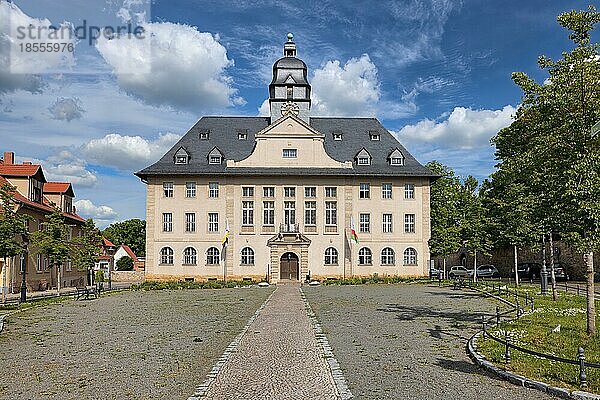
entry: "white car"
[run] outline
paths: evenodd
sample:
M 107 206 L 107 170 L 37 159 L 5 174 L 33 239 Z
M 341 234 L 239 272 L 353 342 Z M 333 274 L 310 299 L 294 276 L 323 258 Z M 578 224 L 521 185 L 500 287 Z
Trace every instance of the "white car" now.
M 459 266 L 452 266 L 448 275 L 450 279 L 452 279 L 462 277 L 467 277 L 471 274 L 471 270 L 470 270 L 465 267 L 461 265 Z

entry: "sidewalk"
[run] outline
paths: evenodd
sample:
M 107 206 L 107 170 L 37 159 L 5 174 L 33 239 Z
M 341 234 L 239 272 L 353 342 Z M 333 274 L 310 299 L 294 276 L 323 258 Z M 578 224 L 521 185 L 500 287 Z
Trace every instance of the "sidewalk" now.
M 27 301 L 38 300 L 48 298 L 53 298 L 61 296 L 75 296 L 77 292 L 75 287 L 69 287 L 61 289 L 60 294 L 54 289 L 42 291 L 27 292 Z M 6 293 L 6 303 L 4 304 L 11 305 L 18 304 L 20 300 L 20 293 Z M 112 282 L 112 290 L 121 290 L 130 288 L 132 284 L 130 283 Z M 108 285 L 105 281 L 105 284 L 103 292 L 108 292 Z
M 268 399 L 279 400 L 307 399 L 316 400 L 335 400 L 340 398 L 337 392 L 332 375 L 316 337 L 300 293 L 300 288 L 298 284 L 279 285 L 266 305 L 251 325 L 241 340 L 238 347 L 223 366 L 202 398 L 206 399 L 241 400 Z

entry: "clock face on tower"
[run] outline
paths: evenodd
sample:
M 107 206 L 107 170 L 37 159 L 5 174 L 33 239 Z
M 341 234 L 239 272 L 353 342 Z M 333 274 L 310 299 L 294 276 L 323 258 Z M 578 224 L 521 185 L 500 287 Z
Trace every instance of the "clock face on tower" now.
M 281 113 L 282 115 L 286 115 L 290 114 L 293 115 L 298 116 L 300 110 L 299 106 L 296 103 L 289 101 L 282 105 L 281 109 Z

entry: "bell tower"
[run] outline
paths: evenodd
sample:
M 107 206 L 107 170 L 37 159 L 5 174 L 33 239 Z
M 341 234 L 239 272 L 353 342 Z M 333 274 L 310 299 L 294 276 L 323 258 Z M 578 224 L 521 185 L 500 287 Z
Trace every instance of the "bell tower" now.
M 293 113 L 309 124 L 309 113 L 311 105 L 310 95 L 311 87 L 307 79 L 307 67 L 305 63 L 296 57 L 297 52 L 292 33 L 288 33 L 286 42 L 283 49 L 283 57 L 276 61 L 273 66 L 273 79 L 269 86 L 269 99 L 271 123 L 288 113 Z

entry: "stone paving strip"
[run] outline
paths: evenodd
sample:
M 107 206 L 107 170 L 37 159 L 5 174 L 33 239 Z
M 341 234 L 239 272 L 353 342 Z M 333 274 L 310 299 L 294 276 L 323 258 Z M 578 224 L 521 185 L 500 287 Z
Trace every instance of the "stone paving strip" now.
M 301 294 L 299 285 L 280 284 L 255 319 L 251 322 L 236 349 L 227 356 L 227 360 L 202 395 L 191 399 L 253 400 L 257 399 L 282 400 L 306 399 L 317 400 L 337 400 L 341 399 L 336 382 L 343 378 L 339 372 L 335 372 L 336 380 L 325 356 L 323 345 L 317 338 L 313 324 L 307 312 L 307 306 Z

